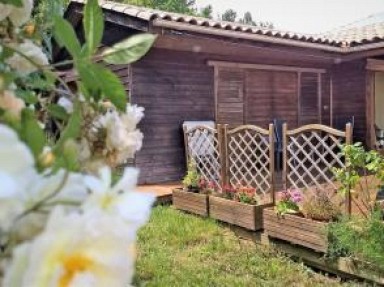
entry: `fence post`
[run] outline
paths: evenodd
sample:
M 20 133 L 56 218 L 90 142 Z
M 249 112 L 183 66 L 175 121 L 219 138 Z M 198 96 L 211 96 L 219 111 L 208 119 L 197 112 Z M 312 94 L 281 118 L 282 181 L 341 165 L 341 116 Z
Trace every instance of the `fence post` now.
M 188 170 L 189 154 L 189 149 L 187 133 L 187 126 L 183 126 L 183 133 L 184 143 L 185 153 L 186 169 Z
M 274 130 L 274 126 L 271 122 L 271 124 L 269 124 L 269 161 L 270 175 L 270 179 L 271 189 L 270 187 L 271 199 L 274 206 L 275 203 L 275 192 L 274 188 L 275 180 L 275 147 Z
M 221 167 L 220 174 L 221 178 L 220 183 L 222 187 L 226 182 L 226 147 L 225 143 L 226 131 L 226 125 L 218 124 L 217 127 L 217 131 L 219 147 L 219 159 Z
M 349 187 L 346 194 L 346 213 L 349 215 L 351 215 L 352 211 L 351 202 L 351 198 L 350 187 Z M 352 127 L 351 123 L 347 123 L 346 126 L 346 144 L 348 145 L 352 144 Z M 349 169 L 349 167 L 347 167 L 345 168 Z
M 283 123 L 283 137 L 283 148 L 282 146 L 283 152 L 283 173 L 282 177 L 283 181 L 283 187 L 286 191 L 287 187 L 287 155 L 288 157 L 287 150 L 288 146 L 287 141 L 287 129 L 288 131 L 287 123 Z

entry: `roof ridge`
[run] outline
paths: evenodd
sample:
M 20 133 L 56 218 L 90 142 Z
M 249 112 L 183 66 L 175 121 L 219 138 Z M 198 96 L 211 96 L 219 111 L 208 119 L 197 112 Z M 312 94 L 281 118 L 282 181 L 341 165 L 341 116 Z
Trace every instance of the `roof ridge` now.
M 263 36 L 320 44 L 337 47 L 348 47 L 356 46 L 368 43 L 374 43 L 378 41 L 384 41 L 384 22 L 376 25 L 371 25 L 343 30 L 337 29 L 328 32 L 312 34 L 308 33 L 301 33 L 278 29 L 273 29 L 265 27 L 247 25 L 242 23 L 232 22 L 210 19 L 192 15 L 164 11 L 156 9 L 128 4 L 116 2 L 108 0 L 99 0 L 100 5 L 104 9 L 124 14 L 144 20 L 149 21 L 160 20 L 194 26 L 201 29 L 216 29 L 225 30 L 242 33 L 259 35 Z M 85 4 L 86 0 L 70 0 L 72 2 Z

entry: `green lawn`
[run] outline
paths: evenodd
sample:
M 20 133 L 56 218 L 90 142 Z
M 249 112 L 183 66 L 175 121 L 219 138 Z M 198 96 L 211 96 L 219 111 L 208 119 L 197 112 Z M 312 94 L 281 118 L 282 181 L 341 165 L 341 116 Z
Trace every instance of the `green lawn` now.
M 135 281 L 135 286 L 219 286 L 327 286 L 341 286 L 338 280 L 317 274 L 308 268 L 287 258 L 268 247 L 256 245 L 251 242 L 239 239 L 227 228 L 219 225 L 215 221 L 185 214 L 175 210 L 171 207 L 165 207 L 159 206 L 154 209 L 150 223 L 140 231 L 139 236 L 137 270 Z

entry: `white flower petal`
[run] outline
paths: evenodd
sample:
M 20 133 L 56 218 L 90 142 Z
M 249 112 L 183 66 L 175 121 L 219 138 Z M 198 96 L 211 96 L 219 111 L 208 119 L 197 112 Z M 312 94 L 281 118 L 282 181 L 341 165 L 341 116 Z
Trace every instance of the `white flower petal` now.
M 136 168 L 129 168 L 129 167 L 124 169 L 124 171 L 123 175 L 113 188 L 114 192 L 121 192 L 119 191 L 125 192 L 133 190 L 133 189 L 137 184 L 138 176 L 140 171 Z
M 22 4 L 23 4 L 22 7 L 14 7 L 10 13 L 9 16 L 10 19 L 15 26 L 18 27 L 24 24 L 30 19 L 33 6 L 33 0 L 24 0 Z
M 4 172 L 15 174 L 23 172 L 28 169 L 32 168 L 34 165 L 34 159 L 32 154 L 27 146 L 18 139 L 17 134 L 13 130 L 8 127 L 4 125 L 0 124 L 0 170 Z

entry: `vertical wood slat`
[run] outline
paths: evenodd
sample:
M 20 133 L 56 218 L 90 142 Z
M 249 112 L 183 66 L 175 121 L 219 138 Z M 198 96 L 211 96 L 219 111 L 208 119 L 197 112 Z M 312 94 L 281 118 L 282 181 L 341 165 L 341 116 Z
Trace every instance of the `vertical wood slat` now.
M 333 111 L 333 107 L 334 103 L 333 102 L 334 98 L 333 91 L 333 78 L 331 73 L 330 80 L 330 126 L 334 127 L 334 122 L 333 117 L 334 119 Z
M 185 125 L 183 128 L 184 150 L 185 152 L 185 158 L 186 170 L 188 170 L 188 164 L 190 159 L 189 158 L 189 151 L 187 135 L 187 128 Z
M 318 78 L 317 76 L 318 82 L 318 115 L 318 123 L 322 124 L 322 77 L 321 73 L 318 73 Z
M 351 196 L 350 188 L 348 188 L 346 195 L 346 214 L 349 215 L 350 215 L 352 211 L 352 207 Z M 352 144 L 352 136 L 353 138 L 352 131 L 353 133 L 351 123 L 347 123 L 346 126 L 346 144 L 348 145 Z M 345 168 L 349 169 L 348 167 Z
M 283 137 L 282 135 L 283 139 L 283 187 L 286 191 L 287 187 L 287 149 L 287 132 L 288 126 L 287 128 L 287 123 L 284 123 L 283 126 L 283 133 L 282 131 Z
M 297 94 L 298 109 L 297 126 L 300 126 L 300 123 L 302 111 L 301 105 L 302 99 L 301 100 L 302 95 L 301 90 L 302 83 L 301 82 L 302 75 L 301 72 L 298 72 L 297 75 L 297 83 L 298 83 L 297 87 L 297 91 L 298 95 Z
M 269 164 L 271 180 L 271 186 L 270 191 L 272 203 L 275 204 L 275 196 L 274 192 L 275 178 L 275 150 L 274 131 L 274 126 L 275 125 L 271 124 L 269 126 L 269 145 L 270 143 L 269 150 L 269 159 L 270 163 Z
M 220 182 L 221 186 L 224 186 L 227 182 L 227 151 L 226 138 L 227 124 L 221 125 L 223 124 L 217 124 L 217 131 L 219 147 L 219 151 L 221 167 L 221 171 L 220 172 L 221 176 L 221 180 Z
M 215 121 L 217 124 L 218 120 L 218 94 L 219 76 L 219 71 L 217 66 L 215 66 L 214 69 L 214 99 L 215 109 L 214 113 L 215 117 Z

